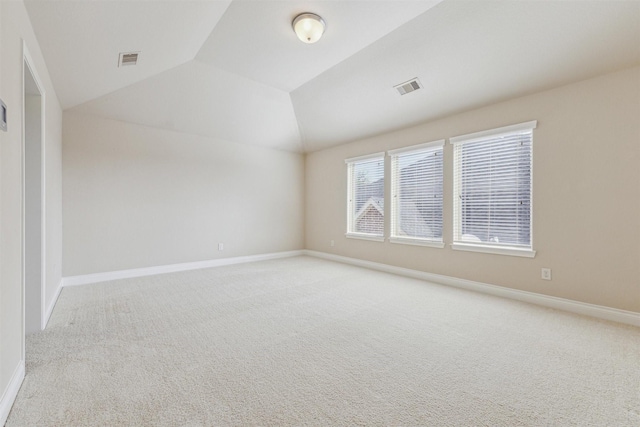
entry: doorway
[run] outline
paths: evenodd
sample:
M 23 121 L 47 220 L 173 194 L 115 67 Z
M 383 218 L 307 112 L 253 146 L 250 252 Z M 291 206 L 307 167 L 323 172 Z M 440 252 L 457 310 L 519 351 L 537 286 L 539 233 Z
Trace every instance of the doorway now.
M 27 54 L 25 54 L 23 71 L 24 143 L 24 161 L 23 165 L 24 201 L 23 217 L 24 231 L 24 287 L 25 335 L 41 331 L 44 325 L 44 267 L 45 263 L 44 238 L 44 107 L 44 93 Z

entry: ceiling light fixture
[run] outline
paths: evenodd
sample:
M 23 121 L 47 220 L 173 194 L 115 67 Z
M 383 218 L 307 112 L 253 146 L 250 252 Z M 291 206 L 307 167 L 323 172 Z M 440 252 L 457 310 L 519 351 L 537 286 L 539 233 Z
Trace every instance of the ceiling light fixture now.
M 318 15 L 311 13 L 302 13 L 294 18 L 292 25 L 294 31 L 302 42 L 310 44 L 318 41 L 323 34 L 326 26 L 325 21 Z

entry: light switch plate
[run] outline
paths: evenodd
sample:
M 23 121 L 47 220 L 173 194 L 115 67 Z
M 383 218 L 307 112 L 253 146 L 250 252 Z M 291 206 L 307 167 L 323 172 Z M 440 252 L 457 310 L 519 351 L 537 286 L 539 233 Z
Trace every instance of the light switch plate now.
M 0 99 L 0 130 L 7 132 L 7 108 L 5 103 Z

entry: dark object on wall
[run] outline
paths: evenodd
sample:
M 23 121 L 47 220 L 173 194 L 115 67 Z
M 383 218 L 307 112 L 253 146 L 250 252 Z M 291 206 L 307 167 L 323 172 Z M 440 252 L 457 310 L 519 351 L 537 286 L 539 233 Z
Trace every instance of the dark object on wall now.
M 7 130 L 7 108 L 3 101 L 0 98 L 0 128 L 1 130 L 6 132 Z

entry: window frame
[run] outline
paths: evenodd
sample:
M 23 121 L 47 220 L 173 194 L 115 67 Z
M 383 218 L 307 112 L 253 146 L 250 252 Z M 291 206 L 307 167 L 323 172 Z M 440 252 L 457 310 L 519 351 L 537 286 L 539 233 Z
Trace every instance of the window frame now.
M 537 126 L 537 120 L 473 133 L 450 138 L 449 142 L 453 147 L 454 154 L 453 165 L 453 240 L 451 246 L 453 250 L 458 250 L 514 256 L 533 258 L 537 252 L 533 248 L 533 131 Z M 461 173 L 459 169 L 461 165 L 460 155 L 458 147 L 463 144 L 476 142 L 529 130 L 532 132 L 531 141 L 531 177 L 529 190 L 530 202 L 529 228 L 530 234 L 530 241 L 528 246 L 489 243 L 485 242 L 478 243 L 461 240 L 462 224 L 461 200 L 459 196 L 461 184 L 459 180 Z
M 386 171 L 385 152 L 379 152 L 371 154 L 345 159 L 345 163 L 347 166 L 347 230 L 344 237 L 380 242 L 384 242 L 386 231 L 386 216 L 383 212 L 383 230 L 381 235 L 370 233 L 366 233 L 353 231 L 355 220 L 354 216 L 355 212 L 354 206 L 355 198 L 354 178 L 353 173 L 355 164 L 366 161 L 371 161 L 377 159 L 382 160 L 383 179 L 386 179 Z
M 442 171 L 443 191 L 444 189 L 444 153 L 445 139 L 434 141 L 410 146 L 387 151 L 390 161 L 391 167 L 390 174 L 391 196 L 391 208 L 389 241 L 392 243 L 414 245 L 441 248 L 445 248 L 444 237 L 444 231 L 439 239 L 435 239 L 412 236 L 402 236 L 397 234 L 398 222 L 398 217 L 400 214 L 400 205 L 398 201 L 400 181 L 396 177 L 398 157 L 404 155 L 410 155 L 437 150 L 441 151 L 440 152 L 442 163 Z M 444 190 L 441 209 L 442 220 L 444 223 Z

